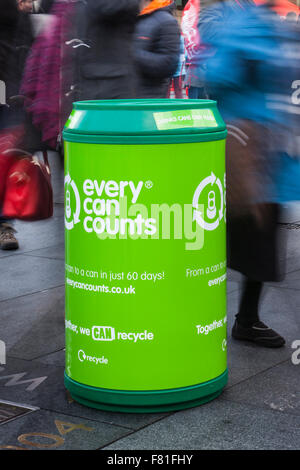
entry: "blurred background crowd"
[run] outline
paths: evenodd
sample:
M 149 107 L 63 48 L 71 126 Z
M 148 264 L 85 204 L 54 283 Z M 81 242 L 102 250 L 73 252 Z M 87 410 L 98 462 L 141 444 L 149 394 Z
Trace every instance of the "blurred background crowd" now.
M 247 27 L 248 35 L 255 34 L 258 49 L 263 34 L 271 33 L 269 48 L 257 50 L 256 62 L 269 61 L 272 48 L 276 48 L 278 71 L 297 62 L 297 52 L 293 50 L 294 58 L 286 50 L 297 47 L 300 10 L 297 5 L 286 0 L 276 0 L 264 3 L 260 0 L 227 0 L 130 0 L 0 0 L 0 128 L 21 122 L 26 125 L 26 149 L 33 151 L 43 146 L 54 148 L 59 147 L 61 131 L 72 108 L 72 102 L 81 99 L 168 98 L 218 99 L 219 105 L 223 104 L 215 89 L 217 73 L 219 91 L 223 79 L 227 80 L 222 69 L 216 70 L 217 57 L 226 57 L 225 45 L 237 38 L 238 30 L 231 24 L 240 15 L 238 27 L 246 34 L 246 24 L 254 9 L 263 11 L 253 19 L 257 26 L 256 31 Z M 265 93 L 281 87 L 282 83 L 274 84 L 265 70 L 261 78 L 265 83 Z M 240 87 L 245 84 L 243 77 L 233 70 L 229 71 Z M 294 76 L 294 89 L 288 90 L 288 95 L 297 97 L 298 85 Z M 246 47 L 249 38 L 243 37 L 239 53 Z M 287 30 L 292 37 L 287 42 Z M 287 78 L 285 86 L 292 87 Z M 225 87 L 223 97 L 228 101 Z M 238 53 L 237 49 L 231 48 L 233 54 Z
M 154 98 L 167 97 L 170 80 L 178 65 L 180 49 L 180 26 L 174 16 L 176 9 L 174 2 L 170 0 L 142 1 L 138 0 L 102 1 L 68 0 L 44 0 L 40 1 L 24 0 L 1 0 L 0 6 L 3 13 L 0 20 L 0 79 L 5 85 L 5 96 L 0 101 L 7 106 L 1 109 L 1 127 L 25 121 L 26 129 L 26 140 L 23 144 L 27 150 L 32 151 L 45 145 L 55 149 L 59 144 L 60 133 L 71 110 L 73 101 L 81 99 Z
M 157 0 L 0 0 L 0 131 L 7 134 L 7 130 L 22 127 L 23 133 L 18 145 L 28 152 L 51 149 L 63 153 L 61 133 L 75 100 L 114 99 L 215 99 L 228 128 L 227 157 L 228 264 L 246 276 L 233 335 L 238 339 L 246 338 L 271 347 L 283 346 L 284 339 L 260 321 L 258 307 L 264 282 L 280 280 L 285 273 L 278 254 L 284 247 L 277 230 L 283 203 L 300 200 L 300 26 L 298 5 L 284 0 L 192 0 L 186 1 Z M 0 247 L 4 249 L 18 248 L 11 222 L 0 216 Z

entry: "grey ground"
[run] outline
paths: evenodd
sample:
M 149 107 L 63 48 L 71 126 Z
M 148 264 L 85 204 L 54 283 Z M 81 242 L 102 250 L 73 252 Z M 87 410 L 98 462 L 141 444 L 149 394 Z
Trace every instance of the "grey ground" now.
M 51 220 L 33 223 L 16 223 L 21 249 L 15 252 L 0 251 L 1 278 L 0 287 L 0 339 L 7 345 L 7 360 L 5 366 L 0 367 L 0 400 L 29 408 L 28 412 L 0 425 L 0 448 L 83 450 L 101 449 L 118 450 L 144 450 L 261 449 L 300 449 L 300 365 L 293 364 L 292 355 L 296 351 L 291 344 L 300 339 L 300 242 L 300 212 L 294 211 L 292 216 L 286 215 L 286 221 L 295 222 L 295 226 L 282 226 L 288 237 L 287 274 L 283 282 L 266 286 L 262 303 L 262 320 L 280 332 L 286 339 L 286 347 L 276 350 L 266 349 L 231 340 L 230 332 L 237 309 L 241 280 L 237 273 L 229 272 L 228 293 L 228 357 L 229 379 L 228 385 L 220 397 L 209 404 L 183 411 L 161 414 L 127 414 L 103 412 L 87 408 L 75 403 L 65 390 L 63 381 L 64 365 L 64 279 L 63 174 L 57 158 L 54 153 L 51 157 L 55 195 L 55 215 Z

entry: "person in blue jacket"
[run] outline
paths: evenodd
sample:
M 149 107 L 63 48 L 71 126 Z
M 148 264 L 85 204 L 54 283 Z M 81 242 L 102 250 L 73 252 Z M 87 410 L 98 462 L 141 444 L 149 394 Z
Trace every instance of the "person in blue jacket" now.
M 267 347 L 279 347 L 285 344 L 284 338 L 260 320 L 259 304 L 264 283 L 270 281 L 278 281 L 282 279 L 283 269 L 279 261 L 279 250 L 285 246 L 279 237 L 278 224 L 280 217 L 277 179 L 281 156 L 291 137 L 293 114 L 283 111 L 290 99 L 292 64 L 297 62 L 290 59 L 297 44 L 291 32 L 286 30 L 281 20 L 266 6 L 257 6 L 250 0 L 211 1 L 211 5 L 201 10 L 198 25 L 201 39 L 207 46 L 208 56 L 206 60 L 206 82 L 210 98 L 216 99 L 228 128 L 227 151 L 227 211 L 228 233 L 228 266 L 244 275 L 243 289 L 238 312 L 231 334 L 235 339 L 252 341 L 256 344 Z

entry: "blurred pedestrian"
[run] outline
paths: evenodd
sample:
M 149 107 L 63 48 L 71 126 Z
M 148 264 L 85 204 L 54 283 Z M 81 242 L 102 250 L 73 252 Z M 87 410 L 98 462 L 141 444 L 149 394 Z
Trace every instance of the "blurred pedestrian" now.
M 50 11 L 51 15 L 40 35 L 36 39 L 27 60 L 21 90 L 26 99 L 26 110 L 30 114 L 34 127 L 40 131 L 40 139 L 33 139 L 28 144 L 28 150 L 32 152 L 39 150 L 57 150 L 59 136 L 68 116 L 71 111 L 72 101 L 76 100 L 74 96 L 69 98 L 65 93 L 70 90 L 71 83 L 74 78 L 74 68 L 71 64 L 72 60 L 71 49 L 66 51 L 66 42 L 73 37 L 74 24 L 76 17 L 76 2 L 72 0 L 55 0 Z
M 191 99 L 207 99 L 208 97 L 207 91 L 205 87 L 205 64 L 206 48 L 201 39 L 198 29 L 198 20 L 200 9 L 200 0 L 189 0 L 184 8 L 181 25 L 185 43 L 186 55 L 186 69 L 185 86 L 187 87 L 188 97 Z M 201 5 L 206 3 L 202 0 Z
M 50 20 L 35 42 L 28 60 L 22 87 L 22 91 L 26 97 L 26 105 L 35 125 L 42 132 L 42 144 L 63 154 L 61 135 L 65 123 L 72 110 L 72 102 L 79 100 L 134 98 L 134 71 L 132 53 L 132 45 L 134 26 L 139 10 L 139 0 L 61 0 L 56 0 L 51 2 L 42 2 L 41 7 L 50 13 Z
M 32 0 L 18 0 L 17 4 L 18 6 L 17 22 L 13 46 L 14 52 L 11 56 L 8 63 L 9 69 L 9 76 L 7 86 L 7 97 L 8 101 L 17 111 L 17 107 L 24 118 L 24 109 L 23 102 L 15 98 L 20 95 L 20 88 L 28 55 L 31 49 L 34 39 L 33 31 L 30 16 L 33 5 Z
M 297 23 L 298 19 L 298 18 L 297 14 L 293 11 L 291 11 L 286 14 L 285 19 L 288 22 L 293 23 Z
M 16 32 L 16 28 L 18 20 L 18 14 L 17 5 L 14 1 L 8 0 L 0 0 L 0 7 L 1 11 L 0 22 L 0 79 L 4 84 L 4 89 L 6 90 L 8 75 L 8 63 L 14 50 L 14 41 Z M 5 249 L 9 248 L 16 249 L 18 248 L 18 242 L 15 236 L 13 226 L 1 214 L 1 206 L 2 201 L 0 201 L 0 248 Z M 9 118 L 9 109 L 6 103 L 0 103 L 0 134 L 6 128 Z
M 170 86 L 169 89 L 168 98 L 170 98 L 171 90 L 173 86 L 175 98 L 178 99 L 183 99 L 183 84 L 185 80 L 186 69 L 185 64 L 185 49 L 183 36 L 181 36 L 180 43 L 180 54 L 177 68 L 171 80 Z
M 72 46 L 76 47 L 76 54 L 78 77 L 77 83 L 73 83 L 78 92 L 78 99 L 85 100 L 134 98 L 134 72 L 132 50 L 132 43 L 135 23 L 138 15 L 140 0 L 86 0 L 78 3 L 78 30 L 76 34 L 77 43 L 73 41 Z
M 39 7 L 38 12 L 40 13 L 45 13 L 43 14 L 50 13 L 50 12 L 53 6 L 55 0 L 41 0 L 39 4 Z
M 283 275 L 279 250 L 283 247 L 280 243 L 278 228 L 280 208 L 276 201 L 275 173 L 278 165 L 279 148 L 271 150 L 271 144 L 275 142 L 275 137 L 282 124 L 282 116 L 275 108 L 268 105 L 268 94 L 272 93 L 278 96 L 280 92 L 279 82 L 283 86 L 283 70 L 285 69 L 285 80 L 287 84 L 289 70 L 285 68 L 285 53 L 277 27 L 277 20 L 267 6 L 256 7 L 250 0 L 229 0 L 215 2 L 201 11 L 199 19 L 200 36 L 211 49 L 212 54 L 207 63 L 206 77 L 210 97 L 218 101 L 219 108 L 228 126 L 227 155 L 227 179 L 228 266 L 244 275 L 243 289 L 238 312 L 231 334 L 237 340 L 247 340 L 266 347 L 279 347 L 285 344 L 284 338 L 260 320 L 259 305 L 264 282 L 281 280 Z
M 24 13 L 32 13 L 33 11 L 33 0 L 17 0 L 19 10 Z
M 141 3 L 141 9 L 135 31 L 134 54 L 137 78 L 136 90 L 138 98 L 166 98 L 171 79 L 177 67 L 180 56 L 180 29 L 176 18 L 173 16 L 174 4 L 173 0 L 143 0 Z
M 14 134 L 14 129 L 24 124 L 24 114 L 23 101 L 18 98 L 20 84 L 27 55 L 31 46 L 33 38 L 32 38 L 28 14 L 30 2 L 18 2 L 14 0 L 0 0 L 0 7 L 1 11 L 0 22 L 0 80 L 4 82 L 5 86 L 6 103 L 0 104 L 0 131 L 1 151 L 6 148 L 4 141 L 10 142 L 15 140 L 9 136 Z M 8 219 L 1 214 L 1 209 L 2 201 L 0 201 L 0 249 L 5 250 L 14 250 L 19 248 L 19 244 L 15 235 L 16 231 L 13 225 L 13 221 Z
M 7 72 L 9 56 L 10 56 L 13 50 L 15 36 L 16 32 L 16 28 L 18 20 L 18 14 L 17 5 L 15 1 L 9 0 L 0 0 L 0 7 L 1 11 L 0 22 L 0 80 L 6 83 L 7 79 Z

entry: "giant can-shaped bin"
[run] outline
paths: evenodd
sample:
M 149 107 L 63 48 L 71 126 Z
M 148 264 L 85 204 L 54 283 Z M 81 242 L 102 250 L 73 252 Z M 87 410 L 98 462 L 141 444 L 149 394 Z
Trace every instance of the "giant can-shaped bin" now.
M 157 412 L 187 408 L 207 402 L 220 394 L 227 382 L 226 319 L 226 198 L 225 153 L 226 127 L 213 100 L 110 100 L 77 102 L 64 129 L 65 153 L 66 311 L 66 355 L 65 384 L 74 399 L 83 404 L 100 409 L 130 412 Z

